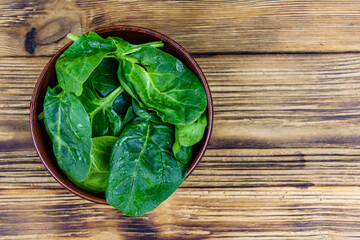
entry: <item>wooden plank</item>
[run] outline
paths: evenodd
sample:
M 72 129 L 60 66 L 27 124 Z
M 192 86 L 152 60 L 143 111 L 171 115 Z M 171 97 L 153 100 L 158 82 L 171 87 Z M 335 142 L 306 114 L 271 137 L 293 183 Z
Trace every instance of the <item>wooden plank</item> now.
M 190 189 L 205 188 L 239 188 L 244 189 L 254 187 L 292 187 L 300 189 L 305 189 L 312 186 L 359 186 L 360 178 L 360 162 L 359 158 L 360 154 L 360 150 L 356 149 L 331 148 L 317 149 L 305 149 L 208 149 L 205 156 L 190 177 L 185 182 L 182 187 Z M 10 149 L 14 152 L 0 152 L 0 186 L 13 189 L 32 186 L 42 188 L 61 188 L 46 170 L 34 150 L 21 151 L 18 149 Z
M 358 236 L 360 209 L 360 187 L 311 187 L 307 189 L 299 189 L 288 187 L 249 188 L 245 189 L 233 188 L 188 189 L 180 187 L 170 198 L 149 214 L 136 218 L 126 217 L 117 210 L 105 205 L 95 204 L 77 197 L 60 189 L 44 189 L 25 187 L 21 189 L 0 189 L 0 207 L 1 215 L 0 234 L 5 239 L 136 239 L 140 238 L 153 239 L 259 239 L 263 240 L 294 239 L 345 239 Z
M 134 25 L 154 29 L 176 40 L 191 52 L 201 53 L 214 52 L 330 52 L 359 51 L 360 45 L 357 35 L 360 24 L 359 11 L 360 5 L 359 1 L 351 0 L 337 1 L 333 0 L 307 1 L 286 0 L 282 1 L 269 1 L 265 0 L 253 1 L 240 0 L 236 1 L 223 1 L 217 0 L 195 1 L 178 0 L 174 1 L 148 0 L 134 1 L 130 0 L 114 1 L 75 0 L 63 1 L 41 1 L 1 0 L 0 5 L 0 25 L 1 29 L 0 34 L 0 56 L 26 56 L 33 51 L 36 56 L 52 55 L 69 41 L 64 38 L 69 31 L 77 34 L 105 26 L 118 25 Z M 24 48 L 27 41 L 28 53 Z

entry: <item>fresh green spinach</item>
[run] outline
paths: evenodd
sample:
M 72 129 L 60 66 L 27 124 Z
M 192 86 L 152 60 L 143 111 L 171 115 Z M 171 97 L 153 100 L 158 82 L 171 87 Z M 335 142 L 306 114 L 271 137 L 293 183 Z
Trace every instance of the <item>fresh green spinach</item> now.
M 122 120 L 120 116 L 113 110 L 112 105 L 116 98 L 123 92 L 123 88 L 120 86 L 113 91 L 104 98 L 99 97 L 93 86 L 91 81 L 86 81 L 84 90 L 82 94 L 79 98 L 84 106 L 88 114 L 91 121 L 92 129 L 92 136 L 95 137 L 108 135 L 115 136 L 119 136 L 122 126 Z
M 74 181 L 77 185 L 86 190 L 94 193 L 101 194 L 105 194 L 107 184 L 107 180 L 109 172 L 109 161 L 112 149 L 114 145 L 118 138 L 110 136 L 104 136 L 100 137 L 92 138 L 91 160 L 91 165 L 89 173 L 84 181 L 80 182 Z
M 150 211 L 156 207 L 173 193 L 185 179 L 186 169 L 185 165 L 175 159 L 172 152 L 173 138 L 174 131 L 171 125 L 164 123 L 158 124 L 137 116 L 132 122 L 127 125 L 114 146 L 110 161 L 110 171 L 107 189 L 106 190 L 106 199 L 109 204 L 117 208 L 127 215 L 134 216 L 140 216 Z
M 137 45 L 128 43 L 122 39 L 117 37 L 111 37 L 104 39 L 94 32 L 90 32 L 88 35 L 82 34 L 78 39 L 75 35 L 70 35 L 74 42 L 59 58 L 56 63 L 56 71 L 58 80 L 62 88 L 66 92 L 71 92 L 78 96 L 82 93 L 82 84 L 88 79 L 91 74 L 99 65 L 105 57 L 114 57 L 121 56 L 135 52 L 139 50 L 144 46 L 159 47 L 164 45 L 160 42 L 155 42 Z
M 192 155 L 193 149 L 193 147 L 192 146 L 188 147 L 182 146 L 176 139 L 172 149 L 175 157 L 177 160 L 184 164 L 187 164 L 190 160 Z
M 130 106 L 128 109 L 123 121 L 123 127 L 124 127 L 134 119 L 138 116 L 134 113 L 133 106 Z
M 133 99 L 132 102 L 133 108 L 136 115 L 149 120 L 156 123 L 161 123 L 162 121 L 160 117 L 154 111 L 147 109 L 143 109 L 146 107 L 140 107 L 137 101 Z
M 45 98 L 43 114 L 39 114 L 39 119 L 44 118 L 45 127 L 53 144 L 53 151 L 60 167 L 70 180 L 82 188 L 96 194 L 105 196 L 108 203 L 130 216 L 140 216 L 152 210 L 172 194 L 184 180 L 193 152 L 193 146 L 202 139 L 207 123 L 206 110 L 207 102 L 205 91 L 201 83 L 194 73 L 185 66 L 181 61 L 157 48 L 163 46 L 163 42 L 153 42 L 141 44 L 132 44 L 118 37 L 109 37 L 105 40 L 95 33 L 91 32 L 78 37 L 71 34 L 67 36 L 75 41 L 59 58 L 56 63 L 56 70 L 59 83 L 54 89 L 48 88 Z
M 132 106 L 132 99 L 130 95 L 125 91 L 124 91 L 117 97 L 116 97 L 112 105 L 112 109 L 122 118 L 124 118 L 127 111 L 130 106 Z
M 71 92 L 78 96 L 80 96 L 82 92 L 82 85 L 105 57 L 111 55 L 116 49 L 113 45 L 111 40 L 102 38 L 98 35 L 90 31 L 89 35 L 83 34 L 59 57 L 56 63 L 56 71 L 58 80 L 62 88 L 66 92 Z
M 118 65 L 119 65 L 118 61 L 112 58 L 104 58 L 100 63 L 94 70 L 89 77 L 87 81 L 91 81 L 94 87 L 103 97 L 107 96 L 107 95 L 118 87 L 120 86 L 119 79 L 118 81 L 117 73 Z
M 91 129 L 90 120 L 83 106 L 77 97 L 71 93 L 60 92 L 58 95 L 53 92 L 51 88 L 48 88 L 46 94 L 44 102 L 44 121 L 47 132 L 53 144 L 53 150 L 59 166 L 67 176 L 79 182 L 84 181 L 90 171 L 90 154 L 92 145 L 91 138 Z
M 160 41 L 151 42 L 140 44 L 132 44 L 119 37 L 108 37 L 108 39 L 112 41 L 113 45 L 115 46 L 117 50 L 115 54 L 118 57 L 122 57 L 138 51 L 144 47 L 146 47 L 147 46 L 155 48 L 162 47 L 165 45 Z
M 205 111 L 194 123 L 187 125 L 176 125 L 175 130 L 175 137 L 182 146 L 189 147 L 194 145 L 201 140 L 204 134 L 206 126 L 207 126 L 207 119 Z
M 196 121 L 205 110 L 207 102 L 205 91 L 201 83 L 195 74 L 184 65 L 181 61 L 170 55 L 156 48 L 146 46 L 126 57 L 119 58 L 120 64 L 118 71 L 118 76 L 122 86 L 138 102 L 141 107 L 145 106 L 157 112 L 163 121 L 176 125 L 187 125 Z

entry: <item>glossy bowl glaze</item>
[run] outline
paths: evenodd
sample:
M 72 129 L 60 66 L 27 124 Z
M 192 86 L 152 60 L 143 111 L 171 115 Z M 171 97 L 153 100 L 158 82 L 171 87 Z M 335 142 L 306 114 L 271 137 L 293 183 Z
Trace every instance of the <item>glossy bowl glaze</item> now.
M 46 91 L 48 86 L 52 87 L 57 84 L 57 79 L 55 69 L 55 63 L 58 58 L 73 42 L 69 42 L 59 51 L 51 59 L 45 67 L 39 77 L 33 93 L 30 109 L 30 126 L 32 138 L 36 149 L 40 158 L 47 169 L 56 180 L 63 186 L 75 194 L 88 200 L 98 203 L 107 204 L 103 196 L 94 195 L 78 187 L 69 180 L 59 168 L 52 149 L 51 143 L 46 132 L 43 120 L 38 120 L 37 116 L 43 111 L 43 104 Z M 189 167 L 186 178 L 190 175 L 203 156 L 209 141 L 212 129 L 213 121 L 213 108 L 211 95 L 208 84 L 203 73 L 198 65 L 188 52 L 173 40 L 157 32 L 144 28 L 128 26 L 115 26 L 93 30 L 104 38 L 111 36 L 115 36 L 120 37 L 129 42 L 137 44 L 159 40 L 163 41 L 164 45 L 161 49 L 166 52 L 178 58 L 185 64 L 196 74 L 204 86 L 207 98 L 207 104 L 208 124 L 203 138 L 199 143 L 195 145 L 192 157 L 192 163 Z

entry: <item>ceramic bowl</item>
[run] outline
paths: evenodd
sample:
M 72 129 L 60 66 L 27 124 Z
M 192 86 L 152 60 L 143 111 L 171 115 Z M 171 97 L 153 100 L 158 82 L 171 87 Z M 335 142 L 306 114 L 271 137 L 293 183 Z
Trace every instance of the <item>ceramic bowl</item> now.
M 59 168 L 55 157 L 53 153 L 52 146 L 46 132 L 43 120 L 38 120 L 37 116 L 43 111 L 43 104 L 46 91 L 48 86 L 52 87 L 57 84 L 57 79 L 55 69 L 55 64 L 58 58 L 73 42 L 70 42 L 54 55 L 45 67 L 39 77 L 34 90 L 31 102 L 30 113 L 30 126 L 32 138 L 37 152 L 44 165 L 53 177 L 63 186 L 73 193 L 88 200 L 98 203 L 107 204 L 105 200 L 104 196 L 99 196 L 88 192 L 80 188 L 71 182 Z M 104 38 L 111 36 L 116 36 L 135 44 L 161 40 L 165 44 L 161 49 L 179 59 L 198 76 L 205 89 L 207 100 L 207 106 L 208 124 L 203 138 L 194 148 L 191 163 L 187 173 L 187 177 L 191 174 L 203 156 L 209 141 L 212 129 L 213 119 L 213 111 L 211 95 L 208 84 L 202 71 L 196 62 L 184 48 L 171 39 L 157 32 L 144 28 L 128 26 L 115 26 L 93 30 Z

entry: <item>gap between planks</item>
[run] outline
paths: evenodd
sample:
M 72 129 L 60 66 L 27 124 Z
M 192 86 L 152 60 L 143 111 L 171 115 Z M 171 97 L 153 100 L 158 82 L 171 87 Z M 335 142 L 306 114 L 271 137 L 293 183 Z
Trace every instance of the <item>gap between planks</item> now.
M 328 51 L 324 52 L 308 51 L 281 51 L 267 52 L 245 51 L 238 51 L 234 52 L 189 52 L 192 57 L 197 58 L 203 58 L 217 56 L 241 55 L 265 55 L 263 56 L 270 55 L 337 55 L 356 54 L 360 54 L 360 51 L 332 51 L 334 52 Z M 51 58 L 55 55 L 36 55 L 32 56 L 26 55 L 2 55 L 1 54 L 0 59 L 13 58 L 21 58 L 28 59 L 45 58 Z

